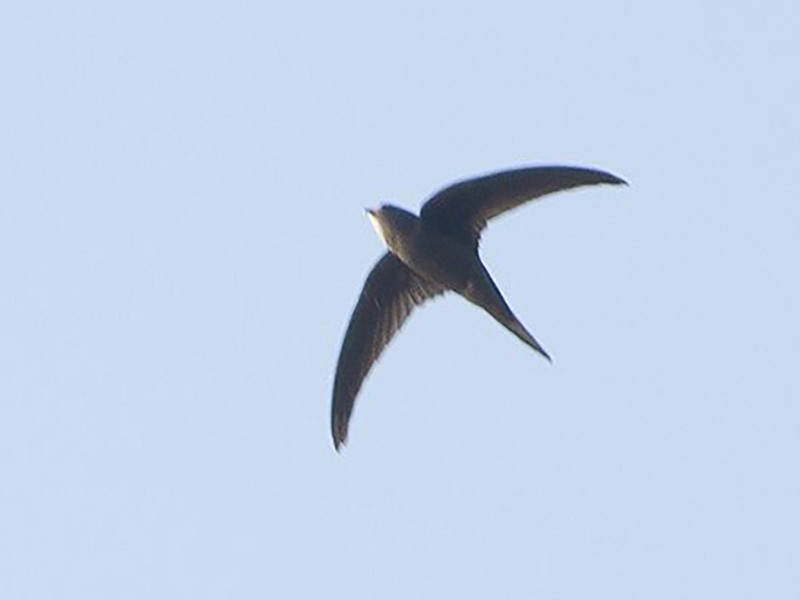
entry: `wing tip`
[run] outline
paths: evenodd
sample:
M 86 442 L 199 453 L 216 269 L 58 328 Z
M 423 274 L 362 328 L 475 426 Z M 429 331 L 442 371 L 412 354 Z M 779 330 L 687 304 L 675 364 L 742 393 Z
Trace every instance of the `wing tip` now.
M 616 185 L 629 186 L 628 181 L 622 178 L 607 172 L 608 178 L 607 183 L 612 185 Z
M 536 165 L 528 167 L 523 167 L 518 170 L 523 171 L 553 171 L 559 174 L 565 174 L 571 177 L 576 176 L 580 181 L 579 185 L 605 184 L 629 186 L 628 181 L 608 171 L 591 166 L 582 166 L 566 164 L 546 164 L 540 166 Z
M 346 444 L 347 440 L 347 419 L 343 419 L 338 415 L 334 415 L 332 426 L 332 435 L 334 448 L 337 453 L 340 453 Z

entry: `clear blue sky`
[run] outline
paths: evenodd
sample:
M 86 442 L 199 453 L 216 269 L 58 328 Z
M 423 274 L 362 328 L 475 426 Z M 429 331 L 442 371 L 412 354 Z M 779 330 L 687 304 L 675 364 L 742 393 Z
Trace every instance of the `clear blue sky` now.
M 800 7 L 797 2 L 433 2 L 387 3 L 10 1 L 0 5 L 0 597 L 10 599 L 338 598 L 795 599 L 800 598 L 800 205 L 797 180 L 800 161 Z M 362 389 L 345 452 L 334 453 L 328 430 L 330 391 L 340 341 L 364 277 L 383 251 L 362 210 L 388 200 L 415 210 L 430 193 L 452 180 L 494 169 L 538 163 L 567 163 L 605 168 L 631 181 L 627 189 L 598 188 L 555 196 L 495 221 L 483 237 L 483 257 L 516 313 L 555 358 L 550 365 L 462 298 L 448 296 L 416 312 Z

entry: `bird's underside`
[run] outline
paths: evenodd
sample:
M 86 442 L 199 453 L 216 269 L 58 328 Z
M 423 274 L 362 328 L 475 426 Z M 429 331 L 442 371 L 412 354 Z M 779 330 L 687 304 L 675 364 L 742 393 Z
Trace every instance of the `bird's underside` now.
M 554 166 L 525 168 L 501 172 L 460 182 L 442 189 L 424 204 L 419 217 L 390 205 L 369 213 L 370 217 L 389 250 L 375 265 L 367 278 L 345 334 L 336 370 L 333 391 L 331 422 L 334 444 L 337 450 L 347 440 L 348 425 L 359 389 L 374 363 L 416 306 L 451 289 L 483 309 L 526 344 L 549 359 L 547 353 L 514 315 L 479 258 L 478 249 L 481 233 L 490 219 L 528 201 L 550 193 L 581 186 L 601 184 L 625 184 L 624 180 L 603 171 L 573 167 Z

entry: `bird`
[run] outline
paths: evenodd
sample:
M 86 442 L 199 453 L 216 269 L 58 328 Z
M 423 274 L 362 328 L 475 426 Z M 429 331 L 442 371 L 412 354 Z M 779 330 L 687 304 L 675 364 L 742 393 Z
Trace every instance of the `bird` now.
M 366 209 L 368 218 L 387 250 L 373 267 L 366 279 L 345 333 L 336 367 L 332 392 L 331 431 L 336 452 L 347 442 L 349 424 L 357 396 L 363 382 L 387 345 L 404 324 L 414 309 L 428 300 L 449 292 L 454 292 L 485 311 L 524 343 L 549 361 L 551 357 L 514 314 L 480 258 L 479 247 L 482 233 L 490 220 L 529 201 L 556 192 L 578 187 L 601 184 L 628 185 L 625 180 L 605 171 L 582 167 L 553 165 L 524 167 L 500 171 L 459 181 L 438 191 L 422 205 L 419 216 L 397 206 L 385 203 L 376 209 Z

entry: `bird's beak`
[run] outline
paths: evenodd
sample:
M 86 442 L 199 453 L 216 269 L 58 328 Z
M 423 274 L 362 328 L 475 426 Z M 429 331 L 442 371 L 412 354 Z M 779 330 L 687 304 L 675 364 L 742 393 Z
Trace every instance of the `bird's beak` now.
M 374 229 L 382 241 L 386 244 L 386 239 L 383 230 L 383 228 L 378 218 L 378 211 L 371 209 L 367 208 L 366 211 L 369 219 Z

